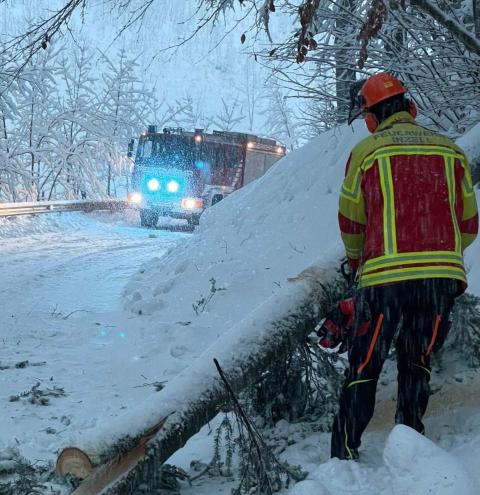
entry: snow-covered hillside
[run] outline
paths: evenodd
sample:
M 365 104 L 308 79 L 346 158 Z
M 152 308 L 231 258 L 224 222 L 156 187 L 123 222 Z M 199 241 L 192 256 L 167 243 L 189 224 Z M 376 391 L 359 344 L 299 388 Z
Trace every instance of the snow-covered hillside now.
M 346 127 L 326 133 L 278 162 L 267 174 L 205 212 L 201 219 L 201 224 L 190 241 L 170 252 L 159 260 L 143 267 L 126 288 L 126 307 L 134 314 L 140 313 L 154 325 L 156 321 L 190 320 L 195 328 L 212 328 L 218 333 L 231 326 L 284 284 L 287 278 L 295 275 L 318 260 L 323 260 L 327 265 L 339 261 L 342 255 L 337 224 L 337 210 L 338 193 L 350 147 L 365 134 L 360 126 L 355 132 Z M 193 306 L 201 297 L 210 294 L 210 279 L 216 280 L 216 287 L 225 289 L 215 294 L 203 313 L 197 315 Z M 190 332 L 198 333 L 193 327 Z

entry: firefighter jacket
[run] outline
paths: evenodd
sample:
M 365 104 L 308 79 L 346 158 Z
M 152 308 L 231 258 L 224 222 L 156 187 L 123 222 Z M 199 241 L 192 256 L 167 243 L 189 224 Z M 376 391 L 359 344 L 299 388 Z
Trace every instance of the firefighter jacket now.
M 478 212 L 469 166 L 463 151 L 449 139 L 419 126 L 408 112 L 399 112 L 386 119 L 373 134 L 362 141 L 353 149 L 347 164 L 346 174 L 340 194 L 339 209 L 339 224 L 347 255 L 352 266 L 358 269 L 359 287 L 373 286 L 414 279 L 439 278 L 459 279 L 466 288 L 466 277 L 463 259 L 463 250 L 474 241 L 478 230 Z

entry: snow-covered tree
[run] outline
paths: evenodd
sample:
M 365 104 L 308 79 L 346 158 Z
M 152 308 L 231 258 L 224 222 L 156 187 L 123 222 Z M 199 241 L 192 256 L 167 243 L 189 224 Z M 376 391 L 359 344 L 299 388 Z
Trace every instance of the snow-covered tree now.
M 2 107 L 6 109 L 6 100 L 10 101 L 9 107 L 15 111 L 8 113 L 3 113 L 5 119 L 3 123 L 6 155 L 5 160 L 7 167 L 17 178 L 10 184 L 9 193 L 9 199 L 23 199 L 36 200 L 39 194 L 42 175 L 46 173 L 51 164 L 51 149 L 49 140 L 51 128 L 57 111 L 54 102 L 57 89 L 54 80 L 54 67 L 55 51 L 40 55 L 35 61 L 31 60 L 22 72 L 22 76 L 16 79 L 14 85 L 6 84 Z M 13 64 L 11 70 L 17 70 Z
M 16 190 L 15 185 L 17 178 L 17 169 L 16 162 L 11 153 L 13 145 L 13 122 L 17 115 L 16 106 L 14 100 L 14 96 L 18 90 L 18 82 L 11 80 L 15 68 L 7 64 L 2 60 L 2 65 L 3 69 L 0 75 L 0 124 L 1 128 L 0 137 L 0 200 L 16 200 Z
M 262 101 L 265 97 L 265 92 L 262 86 L 257 67 L 248 57 L 245 62 L 243 71 L 244 77 L 240 84 L 239 91 L 242 96 L 242 106 L 247 118 L 249 132 L 253 132 L 255 128 L 255 120 L 259 113 L 259 109 Z
M 473 15 L 475 28 L 475 32 L 477 39 L 480 39 L 480 0 L 472 0 L 473 6 Z
M 220 113 L 216 116 L 214 120 L 214 124 L 221 130 L 226 131 L 233 131 L 236 125 L 242 121 L 244 117 L 242 110 L 241 105 L 238 98 L 234 99 L 231 103 L 227 102 L 223 97 L 222 100 L 222 109 Z
M 339 122 L 346 122 L 348 117 L 349 109 L 349 100 L 350 86 L 356 80 L 355 65 L 354 45 L 355 25 L 351 23 L 351 16 L 355 11 L 357 0 L 339 0 L 337 4 L 331 7 L 336 13 L 335 29 L 338 34 L 334 37 L 335 55 L 335 76 L 336 120 Z
M 109 148 L 106 158 L 106 170 L 105 177 L 107 196 L 114 195 L 116 188 L 115 175 L 125 173 L 126 162 L 122 158 L 122 154 L 126 149 L 131 138 L 138 135 L 141 129 L 148 125 L 148 115 L 149 101 L 152 97 L 151 93 L 145 86 L 138 74 L 138 64 L 133 57 L 129 56 L 123 47 L 118 53 L 115 59 L 111 59 L 102 53 L 102 60 L 106 67 L 103 74 L 104 90 L 99 96 L 98 104 L 100 114 L 95 120 L 96 126 L 102 126 L 105 146 Z
M 157 105 L 156 110 L 152 111 L 153 121 L 161 129 L 165 126 L 172 125 L 190 130 L 197 128 L 201 128 L 207 131 L 211 124 L 211 118 L 206 116 L 202 101 L 196 100 L 189 95 L 168 104 L 165 98 L 160 101 L 156 98 Z M 153 91 L 156 92 L 154 87 Z
M 136 64 L 123 49 L 113 61 L 103 55 L 99 58 L 84 42 L 73 45 L 61 44 L 31 58 L 19 74 L 19 66 L 13 62 L 5 63 L 0 78 L 0 199 L 10 201 L 84 198 L 89 197 L 101 197 L 114 192 L 118 177 L 124 175 L 128 178 L 130 161 L 126 158 L 127 144 L 150 120 L 152 113 L 152 96 L 140 79 Z M 180 106 L 164 108 L 164 119 L 172 119 L 184 109 Z M 97 80 L 103 73 L 103 79 Z
M 450 12 L 451 24 L 436 19 L 432 22 L 432 14 L 416 3 L 405 9 L 397 2 L 392 2 L 390 7 L 380 0 L 373 2 L 362 0 L 349 3 L 348 22 L 341 21 L 348 8 L 340 9 L 338 3 L 331 0 L 317 0 L 303 3 L 311 7 L 303 9 L 302 26 L 295 36 L 281 44 L 272 52 L 265 51 L 263 55 L 266 62 L 271 64 L 283 86 L 309 100 L 318 100 L 323 106 L 328 99 L 336 105 L 339 113 L 344 113 L 345 95 L 348 80 L 352 80 L 353 72 L 349 72 L 343 87 L 337 70 L 356 71 L 355 79 L 364 78 L 374 71 L 387 70 L 394 73 L 405 82 L 418 106 L 425 123 L 456 136 L 480 119 L 479 74 L 474 68 L 478 66 L 480 58 L 475 50 L 467 49 L 465 40 L 459 36 L 458 29 L 462 29 L 471 46 L 469 33 L 474 32 L 472 12 L 470 3 L 452 4 L 445 8 Z M 351 62 L 359 59 L 359 67 L 354 68 Z M 293 63 L 296 57 L 302 65 Z
M 285 145 L 291 150 L 298 147 L 301 138 L 300 131 L 300 122 L 295 112 L 287 98 L 279 87 L 274 86 L 271 90 L 271 94 L 268 99 L 265 114 L 267 118 L 267 130 L 268 135 L 276 137 L 281 143 Z
M 85 197 L 87 189 L 99 189 L 95 175 L 96 161 L 93 157 L 92 148 L 98 141 L 98 132 L 92 126 L 92 115 L 96 112 L 95 99 L 95 79 L 92 74 L 94 52 L 83 42 L 73 50 L 73 57 L 68 57 L 63 52 L 58 64 L 57 75 L 63 83 L 65 89 L 62 97 L 59 102 L 61 110 L 56 128 L 57 145 L 59 150 L 63 150 L 61 162 L 64 170 L 65 179 L 64 183 L 68 196 L 77 198 Z M 93 182 L 95 187 L 89 187 Z

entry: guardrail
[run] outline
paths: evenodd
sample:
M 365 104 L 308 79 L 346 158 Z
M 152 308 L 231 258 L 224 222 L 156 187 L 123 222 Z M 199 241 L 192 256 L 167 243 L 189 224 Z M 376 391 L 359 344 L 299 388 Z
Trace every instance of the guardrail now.
M 85 212 L 98 211 L 114 211 L 126 209 L 128 206 L 127 200 L 101 200 L 97 201 L 87 200 L 76 200 L 74 201 L 61 201 L 17 203 L 0 203 L 0 217 L 7 217 L 21 215 L 26 215 L 58 212 L 81 211 Z

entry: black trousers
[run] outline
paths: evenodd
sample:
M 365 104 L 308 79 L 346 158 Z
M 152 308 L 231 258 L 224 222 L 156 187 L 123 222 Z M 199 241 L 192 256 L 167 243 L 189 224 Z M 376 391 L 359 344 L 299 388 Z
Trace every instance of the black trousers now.
M 459 281 L 448 279 L 422 279 L 360 290 L 355 306 L 366 309 L 357 311 L 356 326 L 369 319 L 371 323 L 368 333 L 353 338 L 349 350 L 349 365 L 341 393 L 339 408 L 332 427 L 331 456 L 346 459 L 356 458 L 361 436 L 374 413 L 375 398 L 378 379 L 394 336 L 398 330 L 396 342 L 398 377 L 398 393 L 395 423 L 405 424 L 423 434 L 424 430 L 422 419 L 426 410 L 430 393 L 430 354 L 442 346 L 449 328 L 448 318 L 459 289 Z

